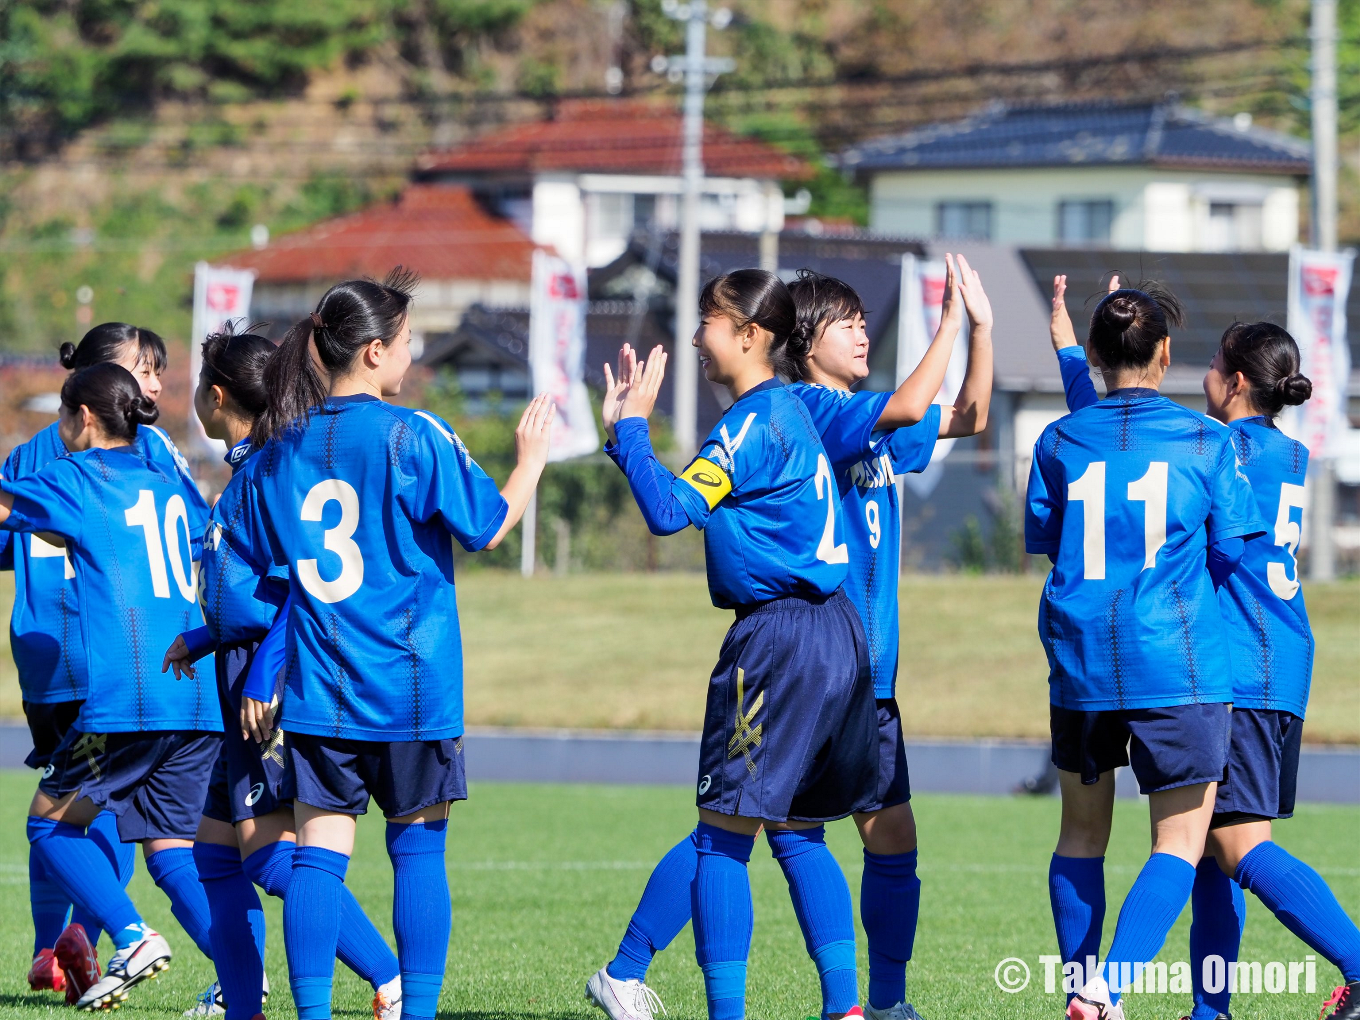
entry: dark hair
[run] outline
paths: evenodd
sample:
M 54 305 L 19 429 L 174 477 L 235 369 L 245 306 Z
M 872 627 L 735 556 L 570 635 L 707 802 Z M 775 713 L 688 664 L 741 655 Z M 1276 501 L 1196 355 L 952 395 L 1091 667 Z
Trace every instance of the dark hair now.
M 843 281 L 804 268 L 798 271 L 797 278 L 788 288 L 797 310 L 798 324 L 790 346 L 796 349 L 806 344 L 808 353 L 828 325 L 864 315 L 864 305 L 858 293 Z M 798 363 L 798 370 L 790 377 L 796 380 L 807 377 L 806 352 Z
M 66 342 L 61 345 L 59 354 L 61 366 L 72 370 L 117 361 L 128 343 L 136 343 L 138 347 L 138 362 L 150 362 L 158 376 L 164 371 L 168 363 L 166 347 L 160 336 L 150 330 L 118 322 L 108 322 L 93 327 L 85 334 L 78 345 Z
M 723 315 L 732 320 L 738 330 L 754 324 L 773 334 L 767 353 L 770 365 L 779 374 L 791 379 L 800 379 L 802 364 L 810 348 L 810 339 L 799 334 L 797 312 L 788 288 L 774 273 L 758 269 L 742 269 L 716 277 L 707 284 L 700 295 L 699 304 L 701 315 Z
M 65 380 L 60 395 L 62 404 L 74 413 L 83 405 L 87 407 L 110 437 L 120 438 L 132 444 L 136 439 L 139 424 L 150 424 L 157 420 L 159 411 L 154 401 L 143 395 L 139 385 L 131 373 L 117 364 L 106 362 L 77 370 Z
M 290 329 L 263 371 L 268 403 L 251 432 L 258 446 L 297 420 L 304 424 L 311 409 L 325 402 L 330 385 L 317 369 L 310 352 L 313 344 L 323 366 L 333 377 L 348 369 L 359 350 L 376 338 L 388 345 L 395 339 L 406 319 L 418 276 L 398 266 L 380 283 L 372 279 L 350 280 L 333 286 L 324 294 L 313 313 Z
M 245 332 L 237 333 L 238 323 L 227 322 L 221 331 L 209 335 L 202 344 L 202 364 L 200 378 L 204 384 L 220 386 L 243 413 L 253 421 L 264 412 L 267 404 L 267 392 L 264 379 L 266 367 L 276 348 L 270 340 L 253 332 L 259 325 L 245 326 Z
M 1251 386 L 1250 400 L 1255 409 L 1272 418 L 1279 414 L 1284 406 L 1301 404 L 1310 398 L 1312 393 L 1312 382 L 1300 373 L 1300 352 L 1294 339 L 1284 328 L 1269 322 L 1246 323 L 1235 322 L 1224 332 L 1220 346 L 1224 366 L 1228 373 L 1241 372 Z
M 1180 327 L 1184 321 L 1181 303 L 1168 288 L 1154 281 L 1139 284 L 1137 288 L 1122 288 L 1106 295 L 1098 304 L 1091 318 L 1087 342 L 1095 351 L 1106 368 L 1111 369 L 1143 367 L 1151 362 L 1157 344 L 1169 335 L 1168 323 Z

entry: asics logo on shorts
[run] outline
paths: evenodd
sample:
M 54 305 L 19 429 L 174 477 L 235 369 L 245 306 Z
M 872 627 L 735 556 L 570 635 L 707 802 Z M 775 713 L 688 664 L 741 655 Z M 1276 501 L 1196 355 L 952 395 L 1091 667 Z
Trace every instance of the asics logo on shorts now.
M 744 757 L 746 766 L 752 776 L 756 775 L 757 767 L 751 756 L 751 747 L 761 746 L 763 724 L 750 725 L 763 704 L 764 696 L 763 690 L 755 699 L 748 714 L 743 712 L 744 698 L 744 669 L 739 667 L 737 671 L 737 706 L 734 733 L 728 744 L 728 760 L 741 753 Z
M 264 783 L 260 782 L 253 785 L 244 799 L 245 806 L 252 807 L 261 799 L 264 793 Z
M 706 774 L 701 779 L 698 786 L 698 794 L 701 795 L 705 794 L 709 789 L 711 785 L 711 775 Z
M 55 766 L 49 762 L 42 771 L 42 776 L 44 779 L 49 778 L 55 773 Z

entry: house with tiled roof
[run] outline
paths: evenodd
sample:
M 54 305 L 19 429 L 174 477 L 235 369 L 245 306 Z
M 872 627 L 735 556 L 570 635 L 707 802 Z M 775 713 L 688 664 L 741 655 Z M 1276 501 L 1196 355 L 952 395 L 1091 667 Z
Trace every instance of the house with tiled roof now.
M 454 329 L 471 305 L 520 306 L 528 303 L 533 241 L 513 222 L 488 212 L 468 188 L 448 185 L 415 184 L 407 187 L 399 197 L 273 240 L 263 249 L 238 253 L 221 260 L 223 264 L 257 271 L 250 317 L 269 322 L 276 336 L 314 309 L 324 291 L 339 280 L 367 276 L 381 278 L 397 264 L 418 272 L 421 278 L 412 315 L 412 331 L 417 337 Z
M 1155 103 L 1090 103 L 1036 106 L 993 105 L 964 120 L 930 125 L 902 135 L 873 139 L 843 151 L 840 164 L 869 186 L 872 230 L 918 237 L 962 238 L 1025 246 L 1107 247 L 1164 252 L 1283 251 L 1298 240 L 1300 184 L 1310 171 L 1308 143 L 1254 126 L 1249 113 L 1221 119 L 1168 101 Z
M 467 186 L 492 208 L 519 224 L 536 243 L 553 246 L 563 257 L 591 268 L 611 263 L 623 253 L 634 230 L 670 231 L 678 225 L 682 178 L 682 117 L 674 104 L 622 99 L 559 102 L 551 119 L 496 129 L 451 149 L 429 152 L 417 161 L 416 180 Z M 702 230 L 758 233 L 782 229 L 784 202 L 780 181 L 806 180 L 816 172 L 809 164 L 757 139 L 740 137 L 708 122 L 703 139 L 704 179 L 700 215 Z

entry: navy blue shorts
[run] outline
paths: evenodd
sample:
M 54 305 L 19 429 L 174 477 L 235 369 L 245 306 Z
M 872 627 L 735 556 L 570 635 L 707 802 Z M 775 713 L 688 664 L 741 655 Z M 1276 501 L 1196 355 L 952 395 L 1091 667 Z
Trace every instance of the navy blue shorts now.
M 56 801 L 77 791 L 100 808 L 114 812 L 121 842 L 132 842 L 150 839 L 194 839 L 212 766 L 218 754 L 221 734 L 198 731 L 159 731 L 95 734 L 70 728 L 51 757 L 50 770 L 39 783 L 39 790 Z
M 34 703 L 23 701 L 22 706 L 30 731 L 33 747 L 25 760 L 25 765 L 30 768 L 45 770 L 62 737 L 73 726 L 84 700 L 75 700 L 55 703 Z
M 205 817 L 232 824 L 269 814 L 291 804 L 291 776 L 283 731 L 276 726 L 270 741 L 264 746 L 241 736 L 239 718 L 241 692 L 256 644 L 219 649 L 216 658 L 220 697 L 224 720 L 224 733 L 221 751 L 213 768 L 202 812 Z M 279 681 L 275 694 L 281 694 L 282 685 Z
M 877 700 L 878 742 L 878 780 L 875 800 L 861 811 L 877 811 L 909 801 L 911 796 L 907 762 L 899 708 L 895 698 Z
M 293 733 L 286 740 L 287 755 L 292 768 L 292 794 L 296 801 L 327 811 L 357 815 L 366 813 L 370 796 L 387 818 L 401 817 L 442 802 L 466 800 L 467 792 L 462 737 L 430 741 L 383 742 L 352 740 Z
M 1294 811 L 1301 740 L 1304 720 L 1284 711 L 1237 708 L 1232 712 L 1231 733 L 1227 779 L 1218 789 L 1211 829 L 1245 822 L 1290 817 Z
M 1231 706 L 1223 702 L 1126 710 L 1086 711 L 1050 706 L 1053 763 L 1059 770 L 1080 773 L 1083 784 L 1095 784 L 1101 774 L 1131 764 L 1143 795 L 1179 787 L 1225 780 L 1230 734 Z
M 697 806 L 723 814 L 765 819 L 821 822 L 841 818 L 872 806 L 877 792 L 880 754 L 877 715 L 866 643 L 860 619 L 851 601 L 840 590 L 821 602 L 792 596 L 765 603 L 739 616 L 727 634 L 710 681 L 700 759 Z

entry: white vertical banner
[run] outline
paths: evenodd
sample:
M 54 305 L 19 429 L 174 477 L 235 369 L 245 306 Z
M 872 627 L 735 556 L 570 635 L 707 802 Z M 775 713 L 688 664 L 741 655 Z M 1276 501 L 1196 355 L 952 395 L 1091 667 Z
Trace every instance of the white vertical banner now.
M 201 368 L 201 345 L 208 335 L 218 331 L 230 320 L 248 318 L 255 275 L 254 271 L 215 266 L 201 260 L 195 267 L 194 297 L 191 340 L 190 381 L 190 394 L 196 390 Z M 190 399 L 188 413 L 189 434 L 201 449 L 212 451 L 220 456 L 225 454 L 225 443 L 207 438 Z
M 903 254 L 900 287 L 896 384 L 900 385 L 920 363 L 931 343 L 941 322 L 948 267 L 943 261 L 923 261 L 910 254 Z M 968 341 L 966 320 L 956 339 L 942 384 L 934 402 L 953 404 L 966 374 Z M 955 439 L 939 439 L 936 444 L 930 465 L 922 472 L 906 475 L 903 480 L 919 498 L 926 499 L 943 479 L 943 461 L 954 447 Z
M 1306 446 L 1312 459 L 1337 457 L 1343 452 L 1349 428 L 1347 409 L 1347 391 L 1350 372 L 1346 306 L 1353 274 L 1354 250 L 1337 253 L 1314 251 L 1295 246 L 1290 252 L 1287 327 L 1301 349 L 1301 372 L 1313 382 L 1312 398 L 1298 407 L 1287 408 L 1280 418 L 1281 429 Z
M 585 270 L 541 249 L 536 249 L 533 256 L 529 332 L 529 359 L 534 393 L 551 393 L 556 405 L 549 461 L 559 461 L 597 452 L 600 444 L 590 397 L 583 378 L 585 351 L 586 283 Z

